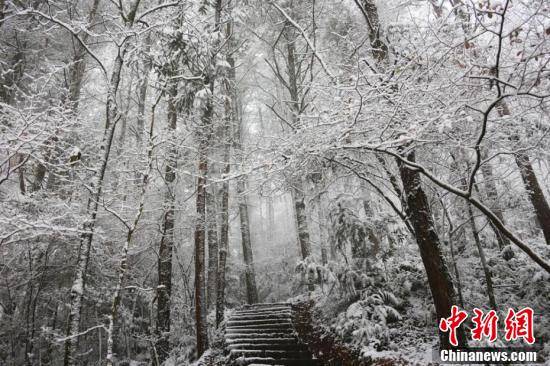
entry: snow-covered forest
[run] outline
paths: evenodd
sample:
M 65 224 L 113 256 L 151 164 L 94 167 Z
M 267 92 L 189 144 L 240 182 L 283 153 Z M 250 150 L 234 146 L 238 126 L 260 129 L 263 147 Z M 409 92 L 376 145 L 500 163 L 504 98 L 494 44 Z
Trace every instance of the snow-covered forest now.
M 533 308 L 533 333 L 541 357 L 550 358 L 550 2 L 541 0 L 0 0 L 0 365 L 249 365 L 245 353 L 266 355 L 262 347 L 237 349 L 229 327 L 240 336 L 239 323 L 260 324 L 270 311 L 289 319 L 302 352 L 314 358 L 283 365 L 425 365 L 433 361 L 433 349 L 456 347 L 439 324 L 451 315 L 452 304 L 474 315 L 474 308 L 496 312 L 503 327 L 509 309 Z M 500 327 L 497 341 L 471 339 L 472 315 L 458 330 L 457 347 L 509 346 Z

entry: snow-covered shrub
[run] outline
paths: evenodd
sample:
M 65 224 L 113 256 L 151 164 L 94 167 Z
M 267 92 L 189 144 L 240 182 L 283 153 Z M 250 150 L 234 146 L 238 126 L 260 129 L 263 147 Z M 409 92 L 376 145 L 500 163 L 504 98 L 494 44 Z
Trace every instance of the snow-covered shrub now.
M 382 290 L 371 291 L 365 291 L 360 300 L 351 304 L 346 311 L 339 314 L 333 328 L 336 334 L 349 343 L 359 346 L 371 346 L 379 350 L 383 349 L 389 344 L 390 334 L 388 324 L 394 322 L 401 320 L 401 316 L 395 307 L 399 306 L 399 301 L 391 292 Z

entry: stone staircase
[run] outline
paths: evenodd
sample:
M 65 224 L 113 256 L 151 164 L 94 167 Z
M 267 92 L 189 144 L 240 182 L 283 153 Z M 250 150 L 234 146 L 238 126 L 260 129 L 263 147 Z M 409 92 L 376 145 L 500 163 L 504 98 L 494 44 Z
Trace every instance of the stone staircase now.
M 226 322 L 225 336 L 226 352 L 230 355 L 231 365 L 240 366 L 278 365 L 283 366 L 319 366 L 318 360 L 313 359 L 306 346 L 299 341 L 296 335 L 292 321 L 292 306 L 287 303 L 267 303 L 263 304 L 246 305 L 237 310 L 233 314 Z

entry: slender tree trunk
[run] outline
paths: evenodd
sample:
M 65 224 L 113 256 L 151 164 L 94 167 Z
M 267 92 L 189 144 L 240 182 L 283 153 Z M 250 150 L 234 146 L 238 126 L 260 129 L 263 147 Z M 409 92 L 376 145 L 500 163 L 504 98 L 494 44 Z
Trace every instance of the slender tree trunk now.
M 153 148 L 152 141 L 152 134 L 154 126 L 154 108 L 153 111 L 153 116 L 151 121 L 150 136 L 151 145 L 148 150 L 148 165 L 147 170 L 143 177 L 141 188 L 139 205 L 134 219 L 131 225 L 128 229 L 119 264 L 118 273 L 118 279 L 112 299 L 111 308 L 111 312 L 108 317 L 107 338 L 107 343 L 106 366 L 114 366 L 114 359 L 115 329 L 118 315 L 118 311 L 122 298 L 123 286 L 128 266 L 128 253 L 131 243 L 133 235 L 136 229 L 144 210 L 146 191 L 150 172 L 152 168 L 152 152 Z
M 550 245 L 550 208 L 545 198 L 532 165 L 527 155 L 523 153 L 517 153 L 515 156 L 515 161 L 519 168 L 525 188 L 529 196 L 529 198 L 534 208 L 538 223 L 542 230 L 547 244 Z
M 156 331 L 157 341 L 155 345 L 157 356 L 158 364 L 162 364 L 167 359 L 171 349 L 169 336 L 170 332 L 171 310 L 172 270 L 172 259 L 174 243 L 175 197 L 175 183 L 177 163 L 177 149 L 175 139 L 178 112 L 175 99 L 177 95 L 177 89 L 174 84 L 169 88 L 168 95 L 168 127 L 171 143 L 168 154 L 168 160 L 165 169 L 164 177 L 167 187 L 164 198 L 166 210 L 163 217 L 162 235 L 159 248 L 158 269 L 157 302 L 157 314 Z
M 481 171 L 483 175 L 484 179 L 485 190 L 489 201 L 489 205 L 492 209 L 496 216 L 505 224 L 504 217 L 502 210 L 498 201 L 498 192 L 494 176 L 492 167 L 489 161 L 481 165 Z M 493 223 L 489 221 L 491 228 L 495 234 L 497 241 L 498 245 L 501 250 L 509 244 L 509 241 Z M 487 155 L 487 151 L 485 149 L 481 152 L 485 155 Z
M 494 289 L 493 284 L 492 275 L 486 261 L 485 253 L 479 236 L 479 231 L 475 219 L 471 203 L 466 202 L 466 207 L 468 218 L 472 232 L 474 240 L 480 259 L 486 282 L 487 293 L 489 300 L 489 304 L 492 309 L 497 310 L 497 306 L 496 299 L 494 293 Z M 463 175 L 460 181 L 462 186 L 461 188 L 465 190 L 468 184 L 466 179 Z M 456 162 L 453 156 L 453 165 L 456 166 Z M 500 233 L 500 231 L 495 231 L 496 234 Z
M 101 145 L 102 155 L 100 159 L 91 183 L 92 193 L 88 201 L 86 219 L 83 224 L 75 277 L 70 294 L 70 310 L 67 331 L 67 339 L 65 343 L 64 366 L 71 366 L 76 364 L 77 343 L 79 330 L 83 296 L 85 290 L 87 270 L 94 233 L 99 204 L 102 193 L 103 184 L 117 123 L 120 118 L 116 98 L 125 54 L 127 49 L 127 45 L 122 45 L 122 49 L 117 54 L 112 71 L 107 94 L 105 129 Z M 134 3 L 135 8 L 139 5 L 139 0 Z
M 216 215 L 217 211 L 215 193 L 215 187 L 211 187 L 210 192 L 207 193 L 206 203 L 208 233 L 207 231 L 208 243 L 208 266 L 207 289 L 207 305 L 209 309 L 215 304 L 216 298 L 216 293 L 219 253 L 219 247 Z
M 24 167 L 25 157 L 23 154 L 19 154 L 18 164 L 22 165 L 18 168 L 18 177 L 19 187 L 20 193 L 24 195 L 26 194 L 26 190 L 25 171 Z
M 485 253 L 480 240 L 476 223 L 471 204 L 467 203 L 469 219 L 473 234 L 475 243 L 477 248 L 485 278 L 489 303 L 492 309 L 498 310 L 493 286 L 492 275 L 486 261 Z
M 246 194 L 246 176 L 241 176 L 237 178 L 236 190 L 238 203 L 240 221 L 241 241 L 243 253 L 243 257 L 245 266 L 245 277 L 247 300 L 249 304 L 257 303 L 259 300 L 256 282 L 255 268 L 254 263 L 250 231 L 248 206 Z M 238 120 L 238 125 L 235 126 L 234 139 L 234 150 L 238 161 L 242 164 L 243 158 L 242 135 L 242 120 Z
M 149 54 L 151 46 L 151 33 L 149 33 L 145 40 L 145 49 L 144 51 L 145 55 L 145 59 L 143 62 L 142 78 L 140 81 L 138 95 L 136 137 L 138 144 L 141 144 L 143 138 L 144 130 L 145 114 L 144 116 L 148 88 L 149 82 L 149 75 L 151 71 L 152 65 Z
M 237 181 L 237 191 L 240 220 L 241 238 L 244 262 L 245 266 L 245 277 L 247 300 L 247 304 L 253 304 L 259 302 L 259 298 L 257 288 L 255 270 L 251 240 L 248 207 L 246 196 L 246 183 L 244 177 L 239 177 Z
M 324 266 L 328 263 L 327 246 L 326 225 L 327 227 L 326 220 L 325 211 L 323 205 L 323 194 L 319 194 L 317 201 L 318 222 L 319 230 L 319 237 L 321 249 L 321 261 Z M 335 259 L 332 256 L 332 243 L 331 246 L 331 259 Z
M 426 271 L 429 284 L 433 298 L 438 320 L 449 317 L 451 312 L 451 308 L 455 303 L 455 290 L 441 251 L 439 238 L 435 230 L 429 205 L 427 198 L 421 186 L 421 181 L 419 173 L 411 169 L 400 163 L 400 173 L 407 204 L 407 214 L 414 228 L 416 235 L 416 240 L 420 250 L 420 254 Z M 447 335 L 440 332 L 440 344 L 442 349 L 447 349 L 451 347 Z M 463 330 L 459 329 L 458 339 L 460 347 L 467 345 L 466 339 Z M 407 157 L 409 161 L 414 162 L 416 157 L 413 151 Z

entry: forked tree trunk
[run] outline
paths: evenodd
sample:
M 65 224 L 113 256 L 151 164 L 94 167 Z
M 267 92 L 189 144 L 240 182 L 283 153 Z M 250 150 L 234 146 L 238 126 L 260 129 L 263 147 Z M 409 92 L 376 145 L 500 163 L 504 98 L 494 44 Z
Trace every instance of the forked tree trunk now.
M 438 320 L 444 318 L 448 318 L 451 312 L 451 307 L 456 304 L 455 291 L 446 265 L 444 261 L 440 245 L 440 241 L 435 229 L 428 201 L 426 196 L 421 186 L 420 174 L 400 163 L 399 166 L 402 183 L 407 205 L 407 214 L 414 228 L 416 236 L 416 240 L 420 250 L 420 254 L 426 271 L 428 280 L 434 303 Z M 442 349 L 447 349 L 451 347 L 447 335 L 440 332 L 440 344 Z M 458 336 L 459 346 L 463 346 L 467 345 L 466 339 L 463 330 L 459 328 Z M 416 155 L 412 152 L 408 154 L 407 159 L 413 163 Z
M 550 245 L 550 208 L 545 198 L 532 165 L 527 155 L 523 153 L 517 153 L 515 156 L 515 161 L 519 168 L 525 188 L 529 196 L 529 198 L 534 208 L 538 223 L 542 230 L 547 244 Z
M 156 356 L 155 363 L 159 365 L 167 359 L 171 349 L 169 335 L 170 331 L 171 313 L 172 261 L 174 242 L 175 200 L 176 196 L 175 189 L 175 185 L 178 151 L 176 145 L 175 132 L 176 134 L 178 112 L 175 99 L 177 95 L 177 88 L 173 84 L 168 91 L 168 127 L 171 143 L 168 154 L 168 160 L 165 169 L 164 178 L 167 188 L 164 199 L 166 210 L 163 217 L 162 234 L 159 248 L 158 267 L 157 304 L 157 314 L 156 331 L 157 341 L 155 345 L 156 351 Z

